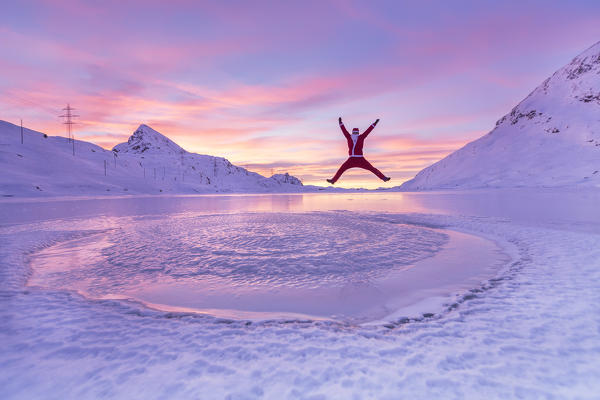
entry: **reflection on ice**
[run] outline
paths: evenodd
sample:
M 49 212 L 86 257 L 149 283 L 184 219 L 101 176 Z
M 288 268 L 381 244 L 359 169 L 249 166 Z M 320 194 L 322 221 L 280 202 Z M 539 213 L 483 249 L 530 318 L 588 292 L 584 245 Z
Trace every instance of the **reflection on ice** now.
M 410 192 L 329 193 L 253 194 L 112 197 L 81 199 L 3 199 L 0 208 L 0 224 L 22 223 L 40 220 L 105 216 L 131 216 L 164 215 L 188 212 L 195 213 L 282 212 L 328 211 L 333 210 L 408 213 L 429 213 L 453 215 L 471 215 L 501 217 L 532 222 L 569 221 L 600 223 L 600 213 L 596 212 L 600 196 L 598 191 L 578 189 L 499 189 L 483 191 Z
M 432 267 L 418 262 L 435 254 L 448 242 L 448 235 L 434 229 L 396 223 L 362 214 L 339 212 L 316 213 L 250 213 L 209 215 L 188 213 L 163 217 L 141 218 L 123 218 L 121 227 L 87 238 L 67 242 L 41 251 L 31 260 L 34 272 L 29 284 L 62 289 L 74 289 L 96 298 L 130 297 L 167 308 L 182 307 L 245 318 L 263 313 L 294 314 L 360 320 L 381 318 L 423 296 L 423 290 L 440 288 L 446 294 L 448 287 L 473 283 L 470 278 L 486 276 L 494 246 L 480 239 L 452 232 L 452 241 L 443 251 L 443 262 L 436 261 Z M 454 265 L 449 255 L 459 247 L 462 257 L 470 250 L 470 269 L 460 260 Z M 415 264 L 417 272 L 409 271 L 408 267 Z

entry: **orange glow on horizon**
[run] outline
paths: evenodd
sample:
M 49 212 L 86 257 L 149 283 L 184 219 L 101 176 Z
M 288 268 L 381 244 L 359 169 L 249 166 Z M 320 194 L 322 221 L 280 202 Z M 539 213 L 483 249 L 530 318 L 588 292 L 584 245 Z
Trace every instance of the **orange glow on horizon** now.
M 267 177 L 274 173 L 288 173 L 301 179 L 305 185 L 329 186 L 325 179 L 331 177 L 348 156 L 343 136 L 336 134 L 326 141 L 306 139 L 291 152 L 287 152 L 293 139 L 283 137 L 262 137 L 244 140 L 229 141 L 227 148 L 220 147 L 218 139 L 200 132 L 170 132 L 163 130 L 162 124 L 151 126 L 173 140 L 189 152 L 224 157 L 234 164 Z M 424 140 L 414 136 L 406 135 L 395 137 L 378 137 L 373 134 L 371 146 L 366 148 L 366 159 L 393 179 L 388 183 L 382 182 L 369 172 L 359 169 L 349 169 L 334 186 L 346 188 L 364 188 L 371 189 L 397 186 L 410 179 L 418 172 L 466 144 L 469 140 Z M 79 138 L 110 149 L 119 143 L 127 141 L 129 135 L 107 134 L 96 135 L 88 134 Z M 238 138 L 245 133 L 228 130 L 225 137 Z M 110 129 L 125 128 L 120 125 L 112 125 Z M 480 131 L 466 136 L 480 136 Z M 202 137 L 212 139 L 203 142 Z M 169 129 L 168 124 L 164 128 Z M 128 128 L 132 131 L 136 128 Z

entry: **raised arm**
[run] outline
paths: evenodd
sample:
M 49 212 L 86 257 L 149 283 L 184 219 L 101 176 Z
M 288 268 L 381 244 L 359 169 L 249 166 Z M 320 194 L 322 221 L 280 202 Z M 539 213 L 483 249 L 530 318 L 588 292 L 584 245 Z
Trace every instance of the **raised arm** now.
M 339 117 L 339 124 L 341 129 L 343 133 L 346 138 L 350 138 L 350 134 L 349 133 L 346 129 L 342 121 L 341 117 Z
M 374 128 L 377 124 L 379 121 L 379 119 L 378 119 L 362 134 L 363 138 L 366 138 Z

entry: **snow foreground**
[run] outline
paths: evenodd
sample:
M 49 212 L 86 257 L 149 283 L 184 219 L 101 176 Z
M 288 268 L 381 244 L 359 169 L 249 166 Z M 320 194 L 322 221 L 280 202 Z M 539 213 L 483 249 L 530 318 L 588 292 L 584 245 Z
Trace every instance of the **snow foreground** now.
M 404 190 L 427 190 L 449 188 L 584 186 L 600 187 L 600 116 L 600 41 L 578 56 L 547 79 L 519 104 L 497 122 L 495 128 L 486 135 L 470 143 L 420 172 L 411 180 L 404 183 L 400 188 Z
M 276 320 L 258 322 L 238 321 L 182 312 L 153 311 L 135 302 L 108 300 L 89 300 L 75 292 L 26 286 L 31 274 L 27 261 L 36 252 L 57 244 L 114 228 L 110 215 L 104 218 L 104 227 L 88 218 L 67 220 L 67 228 L 55 220 L 22 224 L 4 224 L 0 229 L 0 320 L 0 397 L 5 398 L 384 398 L 594 398 L 600 390 L 600 341 L 599 337 L 600 227 L 597 216 L 584 221 L 558 217 L 542 222 L 495 216 L 380 212 L 369 216 L 395 224 L 409 224 L 463 231 L 507 240 L 517 248 L 516 258 L 500 275 L 456 296 L 443 307 L 410 319 L 399 315 L 383 324 L 357 325 L 332 321 Z
M 111 151 L 91 143 L 79 140 L 74 143 L 63 137 L 51 136 L 25 128 L 21 144 L 21 127 L 0 120 L 0 167 L 3 172 L 0 178 L 0 197 L 27 197 L 76 196 L 178 193 L 189 194 L 225 192 L 294 192 L 318 190 L 314 187 L 304 187 L 300 180 L 288 174 L 277 174 L 269 178 L 234 165 L 224 158 L 188 152 L 162 134 L 143 124 L 139 126 L 126 143 L 119 144 Z

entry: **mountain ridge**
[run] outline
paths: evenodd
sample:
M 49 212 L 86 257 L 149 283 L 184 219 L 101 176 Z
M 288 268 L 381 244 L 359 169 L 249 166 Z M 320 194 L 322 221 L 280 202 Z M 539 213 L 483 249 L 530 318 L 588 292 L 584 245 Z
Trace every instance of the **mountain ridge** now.
M 457 188 L 517 187 L 600 186 L 600 102 L 600 42 L 597 42 L 559 69 L 537 87 L 508 113 L 498 120 L 494 128 L 487 134 L 475 140 L 421 171 L 413 178 L 400 186 L 400 190 L 427 190 Z
M 0 196 L 6 197 L 117 194 L 147 194 L 172 193 L 183 194 L 227 192 L 238 193 L 292 192 L 322 190 L 323 188 L 302 185 L 299 179 L 288 174 L 277 174 L 269 178 L 234 165 L 225 158 L 187 152 L 166 136 L 144 124 L 140 125 L 129 138 L 127 142 L 116 145 L 112 151 L 82 140 L 76 140 L 74 144 L 64 137 L 47 135 L 24 127 L 24 143 L 21 144 L 20 126 L 0 120 L 0 167 L 4 173 L 0 176 Z

